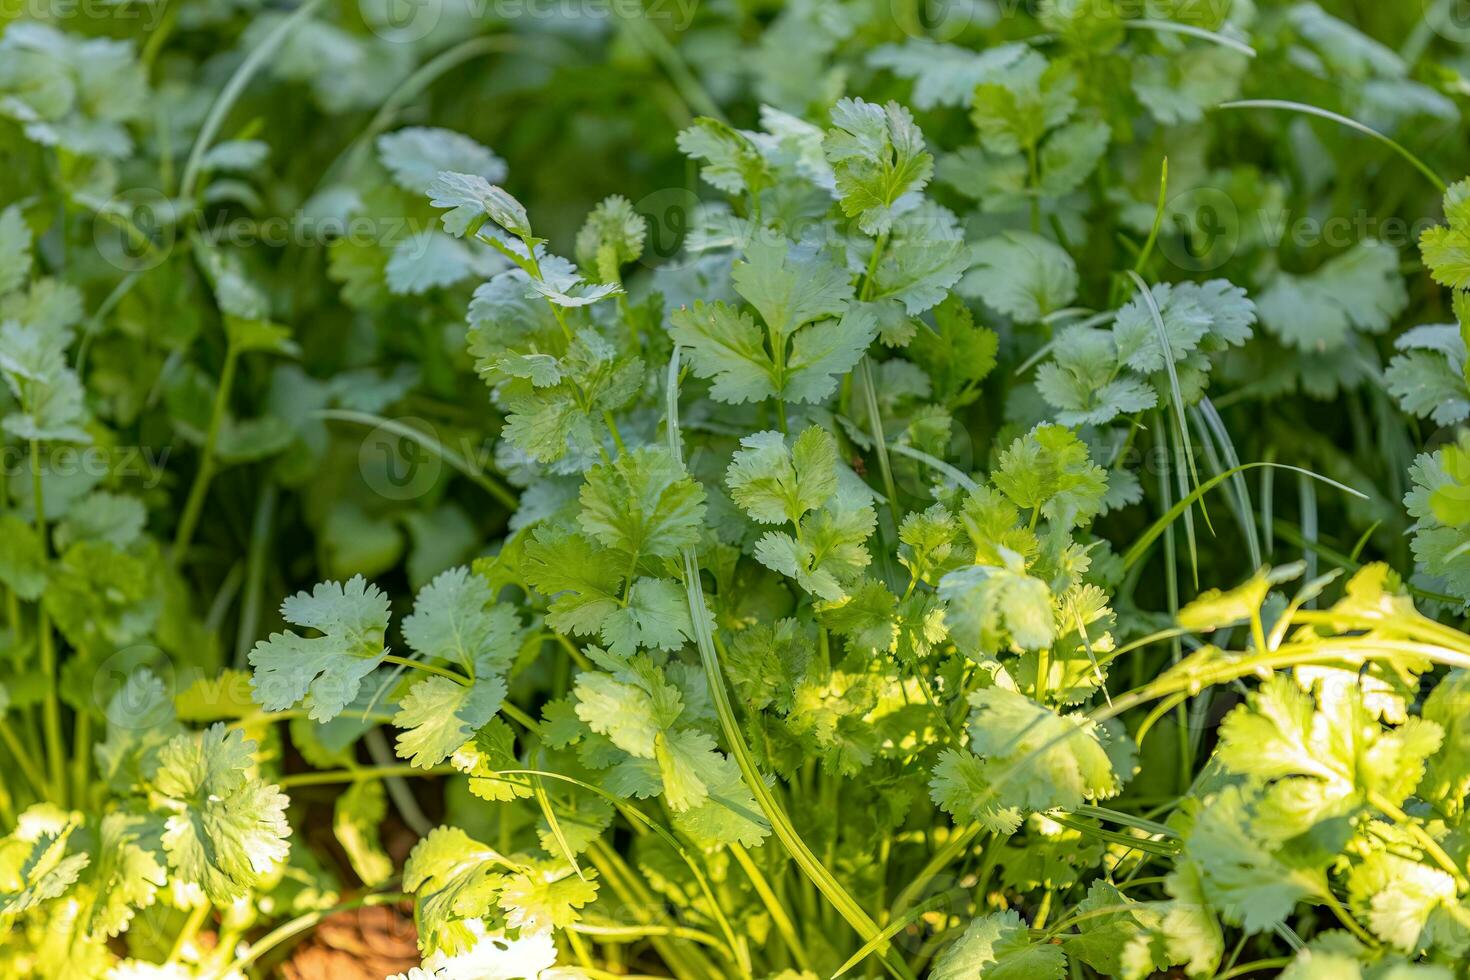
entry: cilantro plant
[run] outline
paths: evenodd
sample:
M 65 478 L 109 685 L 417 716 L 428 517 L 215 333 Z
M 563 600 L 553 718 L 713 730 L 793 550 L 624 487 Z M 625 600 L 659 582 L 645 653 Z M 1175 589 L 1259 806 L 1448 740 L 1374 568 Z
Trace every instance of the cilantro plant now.
M 0 919 L 4 977 L 208 980 L 310 975 L 313 953 L 372 949 L 374 921 L 408 939 L 362 969 L 397 980 L 976 978 L 1454 978 L 1470 954 L 1470 768 L 1464 719 L 1470 679 L 1470 180 L 1462 180 L 1470 67 L 1447 6 L 1249 1 L 973 3 L 934 23 L 906 4 L 617 5 L 598 14 L 369 3 L 185 4 L 140 7 L 0 13 Z

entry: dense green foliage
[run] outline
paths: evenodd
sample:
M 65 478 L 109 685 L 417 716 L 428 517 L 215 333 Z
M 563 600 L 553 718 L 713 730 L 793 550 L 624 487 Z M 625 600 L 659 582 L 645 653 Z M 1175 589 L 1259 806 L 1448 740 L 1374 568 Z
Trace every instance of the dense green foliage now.
M 0 976 L 126 980 L 274 976 L 296 942 L 334 909 L 410 906 L 423 962 L 407 980 L 637 976 L 800 980 L 845 975 L 962 980 L 1258 976 L 1450 980 L 1470 953 L 1470 429 L 1470 178 L 1470 61 L 1455 5 L 1163 0 L 970 0 L 940 8 L 894 0 L 522 3 L 161 0 L 0 13 Z

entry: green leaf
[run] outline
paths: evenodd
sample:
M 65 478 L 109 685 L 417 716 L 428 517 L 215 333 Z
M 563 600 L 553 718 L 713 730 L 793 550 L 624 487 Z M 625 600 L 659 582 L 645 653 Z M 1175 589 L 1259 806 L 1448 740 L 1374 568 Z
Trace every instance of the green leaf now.
M 479 174 L 443 171 L 432 179 L 425 191 L 433 207 L 451 209 L 441 217 L 445 230 L 456 238 L 477 232 L 487 218 L 511 234 L 523 239 L 531 237 L 531 230 L 526 210 L 514 197 Z
M 255 746 L 241 731 L 217 722 L 200 734 L 177 734 L 158 754 L 159 769 L 152 779 L 154 806 L 167 816 L 162 841 L 170 867 L 183 881 L 199 886 L 211 902 L 225 906 L 244 895 L 281 866 L 290 850 L 286 839 L 292 831 L 284 816 L 289 800 L 275 787 L 250 774 Z
M 1260 317 L 1266 328 L 1286 343 L 1305 351 L 1325 351 L 1346 343 L 1354 332 L 1383 333 L 1408 304 L 1408 295 L 1400 271 L 1397 249 L 1369 238 L 1323 264 L 1317 271 L 1304 277 L 1282 273 L 1259 297 Z
M 451 130 L 433 127 L 407 127 L 378 137 L 376 143 L 379 160 L 390 173 L 398 186 L 415 195 L 426 195 L 440 171 L 479 176 L 493 185 L 503 181 L 508 173 L 505 162 L 477 141 Z
M 76 882 L 90 860 L 86 853 L 67 853 L 74 825 L 68 822 L 26 838 L 15 836 L 6 839 L 6 843 L 14 842 L 8 850 L 20 852 L 6 855 L 8 859 L 18 858 L 12 881 L 7 881 L 5 890 L 0 892 L 0 920 L 9 928 L 17 916 L 49 900 L 64 895 Z
M 625 197 L 613 195 L 601 201 L 588 216 L 576 238 L 575 255 L 578 263 L 586 274 L 603 283 L 621 282 L 621 268 L 639 259 L 643 252 L 648 223 Z
M 1087 448 L 1072 432 L 1058 425 L 1041 425 L 1012 442 L 1000 455 L 998 468 L 991 474 L 991 481 L 1020 509 L 1037 509 L 1050 521 L 1067 528 L 1084 524 L 1100 513 L 1107 480 L 1106 472 L 1090 460 Z
M 636 561 L 639 557 L 670 558 L 677 556 L 682 548 L 696 543 L 704 517 L 705 490 L 687 475 L 666 449 L 646 447 L 619 454 L 616 460 L 589 469 L 580 492 L 581 509 L 578 520 L 583 531 L 607 547 Z
M 474 733 L 494 716 L 507 696 L 505 680 L 490 670 L 488 663 L 468 685 L 438 676 L 429 676 L 417 682 L 401 700 L 392 723 L 402 730 L 395 741 L 398 754 L 417 767 L 430 768 L 441 763 L 473 737 Z
M 415 845 L 404 867 L 403 888 L 416 896 L 415 923 L 418 927 L 421 947 L 425 952 L 440 951 L 452 954 L 471 948 L 476 939 L 476 921 L 496 909 L 507 876 L 498 869 L 511 866 L 498 852 L 474 839 L 458 828 L 441 826 L 431 831 Z
M 46 583 L 47 562 L 43 544 L 31 525 L 14 513 L 6 513 L 0 520 L 0 580 L 21 599 L 34 601 L 41 595 Z
M 394 867 L 392 860 L 384 851 L 378 839 L 378 833 L 386 815 L 386 794 L 381 780 L 365 779 L 351 784 L 347 791 L 335 799 L 333 814 L 333 831 L 351 863 L 353 870 L 366 886 L 374 887 L 386 881 L 393 875 Z
M 708 304 L 697 300 L 693 306 L 674 310 L 671 319 L 671 335 L 676 343 L 688 351 L 691 368 L 696 376 L 713 380 L 710 396 L 717 401 L 734 404 L 763 401 L 778 394 L 774 365 L 766 351 L 761 333 L 752 317 L 723 303 Z
M 1053 358 L 1037 369 L 1036 388 L 1049 405 L 1058 410 L 1056 421 L 1065 426 L 1103 425 L 1122 415 L 1129 415 L 1154 407 L 1159 399 L 1156 391 L 1146 380 L 1120 370 L 1117 347 L 1112 332 L 1083 326 L 1070 326 L 1058 332 L 1053 345 Z
M 1253 831 L 1246 793 L 1236 786 L 1228 786 L 1201 810 L 1187 839 L 1185 854 L 1201 876 L 1205 895 L 1226 921 L 1241 927 L 1248 935 L 1263 931 L 1282 923 L 1299 902 L 1328 894 L 1324 871 L 1295 863 L 1289 849 L 1275 851 Z
M 771 336 L 773 345 L 807 323 L 842 315 L 855 294 L 849 273 L 821 253 L 789 243 L 779 237 L 761 236 L 746 247 L 744 260 L 734 263 L 731 278 L 737 292 L 758 311 Z
M 31 269 L 31 233 L 19 205 L 11 205 L 0 212 L 0 297 L 12 292 L 25 284 Z
M 949 572 L 939 583 L 939 593 L 948 605 L 945 622 L 958 649 L 977 660 L 1009 650 L 1034 650 L 1049 647 L 1057 636 L 1052 593 L 1046 583 L 1027 574 L 1017 559 L 1005 566 L 975 565 Z
M 1036 147 L 1046 132 L 1066 122 L 1076 108 L 1076 80 L 1069 65 L 1063 62 L 1050 63 L 1041 55 L 1033 51 L 1027 53 L 1007 69 L 999 80 L 978 85 L 973 94 L 971 117 L 987 150 L 997 154 L 1016 154 L 1029 147 Z
M 987 688 L 974 692 L 969 699 L 973 709 L 969 719 L 970 750 L 984 761 L 988 786 L 986 796 L 1000 806 L 1013 807 L 1024 813 L 1060 808 L 1073 810 L 1084 802 L 1116 795 L 1128 773 L 1118 774 L 1102 740 L 1101 730 L 1083 716 L 1061 716 L 1019 694 L 1002 688 Z
M 529 933 L 556 928 L 563 928 L 580 919 L 579 909 L 597 899 L 598 886 L 593 872 L 583 872 L 581 876 L 570 866 L 556 862 L 538 862 L 525 870 L 510 875 L 506 878 L 499 902 L 509 926 Z
M 972 919 L 959 939 L 936 958 L 930 980 L 1061 980 L 1067 969 L 1067 957 L 1062 947 L 1033 940 L 1016 910 L 1007 910 Z
M 677 146 L 684 155 L 703 162 L 699 174 L 706 182 L 720 190 L 733 195 L 745 193 L 757 196 L 772 182 L 766 163 L 748 134 L 712 118 L 702 117 L 677 135 Z
M 971 247 L 971 267 L 959 284 L 958 291 L 965 296 L 982 299 L 989 307 L 1022 323 L 1037 323 L 1049 314 L 1065 307 L 1077 296 L 1078 273 L 1074 262 L 1069 254 L 1051 241 L 1028 232 L 1008 231 L 998 236 L 982 240 Z
M 1384 373 L 1386 387 L 1406 412 L 1422 418 L 1431 418 L 1438 425 L 1452 425 L 1470 416 L 1470 392 L 1465 377 L 1467 355 L 1461 327 L 1456 325 L 1422 325 L 1409 330 L 1395 340 L 1395 347 L 1403 353 L 1393 358 Z
M 417 594 L 413 612 L 402 621 L 402 631 L 407 644 L 423 658 L 448 661 L 477 677 L 483 670 L 502 671 L 513 661 L 519 645 L 520 621 L 515 607 L 495 603 L 488 581 L 462 566 L 442 572 Z
M 829 433 L 817 426 L 811 426 L 801 432 L 789 449 L 782 433 L 769 430 L 742 437 L 742 448 L 734 454 L 726 473 L 726 481 L 734 500 L 752 519 L 765 524 L 796 522 L 809 512 L 821 506 L 836 493 L 838 484 L 836 443 Z
M 695 636 L 683 585 L 672 580 L 642 577 L 633 581 L 627 591 L 626 604 L 609 615 L 601 627 L 600 636 L 609 651 L 617 655 L 631 655 L 640 647 L 675 650 Z
M 832 110 L 832 126 L 823 142 L 824 152 L 834 171 L 841 210 L 849 217 L 857 219 L 859 227 L 869 236 L 887 233 L 900 209 L 909 204 L 928 182 L 933 172 L 933 156 L 924 151 L 924 140 L 909 111 L 893 101 L 881 106 L 858 99 L 840 99 Z
M 167 881 L 164 867 L 155 851 L 156 835 L 146 819 L 133 814 L 114 812 L 102 817 L 95 850 L 96 859 L 91 863 L 85 877 L 93 895 L 90 906 L 83 921 L 86 935 L 112 938 L 124 932 L 136 913 L 153 905 L 158 889 L 163 888 Z
M 547 621 L 555 629 L 566 634 L 589 635 L 597 633 L 607 618 L 621 607 L 620 589 L 624 576 L 608 552 L 580 533 L 553 527 L 542 527 L 535 531 L 525 548 L 524 571 L 527 581 L 542 594 L 552 598 Z
M 281 612 L 286 621 L 321 634 L 307 638 L 293 632 L 276 633 L 257 643 L 248 656 L 254 671 L 251 688 L 258 702 L 269 711 L 286 710 L 310 695 L 309 717 L 319 722 L 329 721 L 355 699 L 362 679 L 382 662 L 389 609 L 387 596 L 358 575 L 344 584 L 329 582 L 318 584 L 311 594 L 302 592 L 282 602 Z
M 968 404 L 981 395 L 976 385 L 987 377 L 995 367 L 999 340 L 994 330 L 975 325 L 973 315 L 960 297 L 952 294 L 934 309 L 934 329 L 919 328 L 907 348 L 907 356 L 922 367 L 932 382 L 934 397 L 946 403 L 958 405 Z
M 939 106 L 960 107 L 968 104 L 977 85 L 993 80 L 1021 59 L 1028 49 L 1025 45 L 1016 43 L 993 45 L 979 51 L 958 45 L 937 43 L 926 38 L 912 38 L 901 44 L 886 44 L 873 49 L 866 59 L 869 65 L 890 70 L 900 77 L 913 80 L 912 104 L 919 110 L 928 110 Z

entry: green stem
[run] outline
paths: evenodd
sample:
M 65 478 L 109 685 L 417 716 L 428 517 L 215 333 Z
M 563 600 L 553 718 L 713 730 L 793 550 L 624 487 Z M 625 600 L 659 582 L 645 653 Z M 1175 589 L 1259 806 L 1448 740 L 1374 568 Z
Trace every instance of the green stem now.
M 340 783 L 352 783 L 376 779 L 406 776 L 448 775 L 458 771 L 449 766 L 425 768 L 405 764 L 390 766 L 368 766 L 337 770 L 317 771 L 284 775 L 276 783 L 282 789 L 294 787 Z
M 180 187 L 180 197 L 186 200 L 192 199 L 204 157 L 229 112 L 245 88 L 279 45 L 296 27 L 322 5 L 323 0 L 307 0 L 300 7 L 279 22 L 241 62 L 212 105 L 197 135 L 186 163 Z
M 46 778 L 42 771 L 8 723 L 0 718 L 0 739 L 14 758 L 22 773 L 39 800 L 45 800 L 49 796 Z
M 312 928 L 327 917 L 335 913 L 365 907 L 393 904 L 410 897 L 402 892 L 376 893 L 342 903 L 330 908 L 311 911 L 290 920 L 268 933 L 250 947 L 249 951 L 237 957 L 223 972 L 225 976 L 244 975 L 244 971 L 266 953 L 282 943 Z
M 66 806 L 67 790 L 65 770 L 65 750 L 61 730 L 59 683 L 56 653 L 48 609 L 43 600 L 38 606 L 37 634 L 42 672 L 47 684 L 47 696 L 43 705 L 43 727 L 50 786 L 58 796 L 56 802 Z M 44 560 L 49 554 L 49 543 L 41 469 L 39 443 L 32 439 L 29 444 L 35 526 Z
M 1470 884 L 1458 864 L 1447 854 L 1443 848 L 1424 828 L 1419 822 L 1411 818 L 1397 805 L 1377 791 L 1369 791 L 1367 796 L 1370 803 L 1404 829 L 1427 854 L 1447 873 L 1452 877 L 1459 892 L 1463 892 L 1470 888 Z
M 684 583 L 695 630 L 696 643 L 716 714 L 727 743 L 746 784 L 769 821 L 777 837 L 802 871 L 865 942 L 879 935 L 880 930 L 867 913 L 808 847 L 764 780 L 747 745 L 730 701 L 713 634 L 705 614 L 706 606 L 700 579 L 698 556 L 693 546 L 683 549 Z M 678 371 L 679 355 L 677 347 L 670 359 L 667 428 L 672 456 L 682 464 L 681 434 L 678 422 Z M 916 980 L 910 968 L 886 940 L 879 947 L 879 954 L 891 972 L 904 980 Z
M 176 533 L 171 556 L 175 566 L 181 564 L 194 534 L 214 471 L 214 454 L 220 430 L 227 410 L 238 361 L 238 350 L 233 342 L 228 345 L 220 381 L 214 401 L 199 464 Z
M 71 748 L 73 765 L 72 769 L 73 801 L 79 806 L 85 805 L 90 774 L 90 763 L 92 755 L 91 738 L 92 717 L 87 710 L 78 710 L 75 715 L 74 724 L 74 736 Z
M 190 913 L 185 923 L 176 937 L 166 961 L 167 965 L 177 962 L 184 952 L 188 944 L 193 940 L 204 923 L 213 907 L 209 901 L 205 900 L 195 907 Z
M 462 674 L 421 661 L 390 654 L 383 657 L 383 662 L 413 668 L 434 675 L 450 679 L 463 686 L 471 686 L 473 681 Z
M 750 881 L 754 889 L 771 916 L 773 923 L 790 950 L 799 967 L 804 970 L 810 969 L 811 961 L 792 921 L 788 915 L 783 904 L 775 894 L 766 878 L 745 848 L 737 842 L 729 845 L 730 851 Z
M 893 477 L 881 416 L 872 375 L 870 359 L 865 355 L 859 364 L 871 436 L 874 442 L 889 512 L 896 531 L 900 524 L 900 514 L 896 484 Z

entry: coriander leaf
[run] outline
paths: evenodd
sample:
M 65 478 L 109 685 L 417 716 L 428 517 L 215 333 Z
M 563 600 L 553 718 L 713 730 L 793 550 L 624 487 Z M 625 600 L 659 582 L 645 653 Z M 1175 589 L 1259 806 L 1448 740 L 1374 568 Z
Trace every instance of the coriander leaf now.
M 773 182 L 766 163 L 748 134 L 715 119 L 701 117 L 677 135 L 677 146 L 686 156 L 701 161 L 700 176 L 709 184 L 732 195 L 746 193 L 757 196 Z
M 519 644 L 520 623 L 516 610 L 508 605 L 496 604 L 488 582 L 462 566 L 442 572 L 418 592 L 412 613 L 403 620 L 401 629 L 408 645 L 423 658 L 449 661 L 472 673 L 487 666 L 501 671 L 511 664 Z
M 1050 521 L 1070 528 L 1089 522 L 1101 509 L 1101 502 L 1106 489 L 1106 472 L 1090 460 L 1087 448 L 1076 435 L 1061 426 L 1044 424 L 1012 442 L 1000 455 L 998 468 L 991 474 L 991 481 L 1019 508 L 1037 510 Z
M 579 909 L 596 899 L 598 888 L 594 872 L 583 872 L 580 876 L 571 866 L 555 862 L 539 862 L 506 877 L 499 901 L 500 908 L 505 912 L 507 926 L 521 929 L 528 934 L 555 928 L 564 928 L 580 918 Z
M 839 378 L 855 367 L 878 334 L 876 319 L 870 310 L 852 307 L 838 319 L 828 319 L 800 330 L 795 336 L 785 369 L 784 382 L 780 393 L 786 400 L 797 403 L 818 403 L 836 390 Z
M 170 867 L 186 882 L 199 886 L 210 901 L 223 906 L 242 896 L 283 863 L 290 849 L 286 839 L 292 831 L 284 816 L 288 801 L 277 787 L 249 774 L 256 743 L 247 741 L 242 731 L 218 722 L 201 733 L 175 735 L 158 753 L 159 769 L 152 779 L 154 806 L 167 816 L 162 841 Z
M 1436 226 L 1423 231 L 1419 244 L 1425 265 L 1429 268 L 1436 282 L 1454 289 L 1470 288 L 1470 177 L 1453 184 L 1445 194 L 1444 205 L 1448 226 Z
M 609 559 L 609 553 L 580 533 L 559 528 L 543 527 L 536 530 L 525 548 L 524 559 L 526 580 L 538 591 L 552 599 L 547 622 L 557 631 L 577 635 L 590 635 L 599 631 L 607 618 L 621 606 L 619 591 L 624 576 Z
M 389 609 L 387 596 L 358 575 L 344 585 L 336 582 L 321 583 L 310 593 L 302 592 L 282 602 L 281 613 L 288 623 L 315 631 L 321 635 L 307 638 L 292 632 L 276 633 L 254 645 L 248 660 L 255 669 L 251 684 L 256 700 L 269 711 L 286 710 L 311 694 L 310 718 L 321 723 L 336 717 L 356 696 L 361 681 L 382 662 Z
M 957 287 L 962 295 L 983 300 L 989 307 L 1022 323 L 1035 323 L 1071 302 L 1077 294 L 1078 274 L 1071 256 L 1051 241 L 1027 232 L 1010 231 L 981 241 L 971 246 L 971 267 Z
M 1408 294 L 1398 267 L 1398 253 L 1393 247 L 1369 238 L 1323 264 L 1316 272 L 1303 277 L 1281 273 L 1259 297 L 1260 316 L 1264 325 L 1284 342 L 1303 350 L 1324 351 L 1344 344 L 1354 330 L 1382 334 L 1408 303 Z
M 765 524 L 796 522 L 809 512 L 821 506 L 836 493 L 838 484 L 838 460 L 836 444 L 831 435 L 817 426 L 811 426 L 801 432 L 789 449 L 781 433 L 773 431 L 758 432 L 741 439 L 741 449 L 734 454 L 725 476 L 733 499 L 752 519 Z
M 576 238 L 575 255 L 578 263 L 587 275 L 603 283 L 615 283 L 621 281 L 621 267 L 637 260 L 642 255 L 648 222 L 636 211 L 628 200 L 618 195 L 612 195 L 600 202 L 588 216 Z
M 688 351 L 692 371 L 699 377 L 713 380 L 711 395 L 717 401 L 736 404 L 761 401 L 777 395 L 774 365 L 765 349 L 762 335 L 751 316 L 718 302 L 712 304 L 696 301 L 692 308 L 682 308 L 673 312 L 671 335 L 676 343 Z
M 404 867 L 403 888 L 415 895 L 415 923 L 418 928 L 420 948 L 427 952 L 457 953 L 471 947 L 475 940 L 474 921 L 494 910 L 507 877 L 498 868 L 510 865 L 498 852 L 474 839 L 458 828 L 441 826 L 434 829 L 414 846 Z
M 825 155 L 835 174 L 839 201 L 845 214 L 858 220 L 859 227 L 870 236 L 888 232 L 897 214 L 909 207 L 933 174 L 933 156 L 924 151 L 924 140 L 909 111 L 891 100 L 884 107 L 858 99 L 840 99 L 832 110 L 832 125 L 823 143 Z
M 407 127 L 378 137 L 376 143 L 379 161 L 389 170 L 398 186 L 415 195 L 425 195 L 441 171 L 447 171 L 480 177 L 492 184 L 498 184 L 508 175 L 505 162 L 477 141 L 451 130 L 433 127 Z
M 1024 45 L 1015 43 L 995 45 L 978 52 L 958 45 L 937 43 L 926 38 L 912 38 L 902 44 L 886 44 L 874 49 L 867 57 L 868 64 L 893 71 L 897 75 L 914 81 L 912 101 L 916 109 L 927 110 L 940 106 L 958 107 L 967 105 L 976 86 L 995 78 L 1020 59 L 1029 49 Z
M 936 958 L 930 980 L 1060 980 L 1067 972 L 1067 956 L 1061 947 L 1032 939 L 1027 928 L 1015 910 L 1007 910 L 972 919 L 959 939 Z
M 736 262 L 732 271 L 732 281 L 738 293 L 757 310 L 771 335 L 773 347 L 795 330 L 812 321 L 843 315 L 855 293 L 849 274 L 823 254 L 802 246 L 793 245 L 778 237 L 763 236 L 747 245 L 744 260 Z
M 386 795 L 381 781 L 367 779 L 352 783 L 345 793 L 337 797 L 333 805 L 333 828 L 334 836 L 345 852 L 354 872 L 369 887 L 380 885 L 393 876 L 394 862 L 384 851 L 378 840 L 379 829 L 386 815 Z
M 518 201 L 500 187 L 492 185 L 483 175 L 442 170 L 429 184 L 425 192 L 432 207 L 452 209 L 442 216 L 445 231 L 457 238 L 477 232 L 487 218 L 517 237 L 530 238 L 531 230 L 526 210 Z
M 31 267 L 31 233 L 19 206 L 11 205 L 0 212 L 0 297 L 12 292 L 26 283 Z
M 1001 805 L 1029 812 L 1057 808 L 1074 809 L 1085 801 L 1107 798 L 1117 793 L 1123 783 L 1102 743 L 1101 729 L 1083 716 L 1061 716 L 1019 694 L 1002 688 L 984 688 L 970 695 L 972 710 L 968 726 L 971 751 L 985 761 L 991 796 Z
M 628 590 L 624 607 L 610 614 L 601 626 L 600 637 L 611 653 L 629 656 L 639 647 L 675 650 L 694 637 L 694 628 L 690 619 L 688 600 L 682 585 L 672 580 L 642 577 L 634 580 Z
M 401 700 L 392 723 L 402 730 L 396 738 L 396 751 L 414 767 L 430 768 L 441 763 L 472 738 L 475 732 L 489 721 L 499 709 L 507 693 L 506 683 L 499 675 L 484 669 L 467 685 L 439 676 L 429 676 L 417 682 Z
M 923 368 L 933 384 L 935 397 L 948 403 L 959 405 L 968 404 L 980 395 L 976 387 L 995 367 L 999 341 L 997 334 L 992 330 L 975 325 L 973 315 L 959 296 L 950 295 L 934 309 L 934 329 L 920 328 L 907 348 L 907 356 Z
M 635 563 L 638 558 L 676 557 L 683 548 L 696 542 L 704 516 L 705 490 L 685 473 L 680 465 L 665 449 L 644 447 L 621 453 L 616 460 L 590 468 L 580 491 L 581 510 L 578 519 L 581 529 L 605 546 L 630 557 Z

